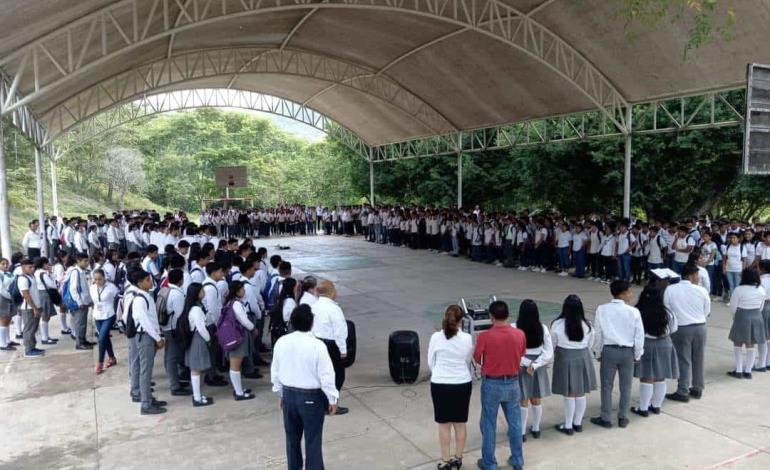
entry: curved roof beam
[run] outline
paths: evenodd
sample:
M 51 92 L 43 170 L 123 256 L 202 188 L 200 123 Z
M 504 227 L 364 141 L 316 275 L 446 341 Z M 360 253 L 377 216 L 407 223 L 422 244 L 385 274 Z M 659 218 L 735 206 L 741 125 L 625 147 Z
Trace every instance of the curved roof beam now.
M 310 9 L 355 9 L 397 12 L 413 14 L 461 26 L 503 42 L 535 59 L 572 84 L 610 118 L 619 129 L 625 129 L 623 114 L 627 101 L 607 77 L 579 52 L 564 40 L 542 24 L 501 0 L 417 0 L 406 2 L 394 2 L 390 0 L 324 0 L 320 3 L 309 3 L 305 0 L 264 0 L 191 0 L 191 5 L 177 0 L 154 0 L 148 12 L 139 12 L 139 0 L 121 0 L 97 10 L 30 43 L 0 60 L 0 68 L 25 61 L 25 66 L 14 69 L 15 79 L 31 73 L 34 85 L 33 91 L 19 101 L 2 103 L 2 115 L 28 103 L 54 88 L 87 73 L 113 58 L 138 47 L 186 30 L 231 18 L 274 12 Z M 37 72 L 42 63 L 59 71 L 59 75 L 43 76 Z M 179 24 L 172 25 L 171 11 L 181 12 Z M 101 40 L 91 40 L 95 29 Z M 54 44 L 67 46 L 53 48 Z M 112 43 L 108 38 L 118 39 Z
M 263 112 L 285 117 L 303 123 L 334 137 L 367 161 L 370 156 L 369 146 L 356 134 L 330 118 L 310 108 L 286 99 L 260 93 L 238 90 L 216 89 L 193 89 L 145 95 L 139 100 L 122 104 L 105 113 L 93 116 L 80 123 L 76 128 L 85 131 L 78 134 L 78 138 L 64 147 L 56 145 L 56 159 L 60 158 L 73 149 L 103 134 L 128 123 L 163 113 L 175 111 L 212 107 L 227 108 L 237 108 Z
M 421 126 L 437 134 L 457 130 L 443 116 L 423 101 L 387 77 L 373 75 L 369 69 L 333 58 L 300 51 L 259 48 L 238 48 L 234 49 L 206 50 L 176 55 L 170 59 L 161 60 L 124 72 L 93 86 L 41 113 L 41 121 L 48 127 L 52 140 L 78 123 L 104 110 L 127 101 L 132 101 L 155 90 L 207 78 L 246 73 L 270 73 L 306 77 L 341 84 L 386 102 L 411 118 Z

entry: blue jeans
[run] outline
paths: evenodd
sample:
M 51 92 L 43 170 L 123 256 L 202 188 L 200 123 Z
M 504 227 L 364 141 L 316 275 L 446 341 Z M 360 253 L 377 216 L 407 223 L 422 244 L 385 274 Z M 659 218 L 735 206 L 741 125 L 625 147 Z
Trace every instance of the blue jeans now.
M 631 258 L 630 253 L 627 252 L 619 255 L 618 254 L 619 273 L 619 278 L 623 280 L 631 280 Z
M 560 267 L 562 271 L 566 271 L 570 268 L 569 255 L 569 247 L 558 247 L 558 254 Z
M 98 363 L 104 363 L 105 351 L 110 358 L 115 357 L 110 336 L 110 330 L 115 321 L 115 315 L 105 320 L 95 320 L 96 327 L 98 331 Z
M 303 461 L 301 441 L 304 433 L 305 440 L 306 460 L 304 468 L 308 470 L 323 470 L 322 441 L 323 424 L 328 405 L 327 398 L 321 390 L 304 390 L 283 388 L 283 416 L 286 439 L 287 465 L 288 470 L 303 470 Z
M 583 278 L 585 275 L 585 268 L 586 262 L 585 251 L 586 250 L 582 249 L 578 251 L 573 251 L 573 260 L 575 268 L 575 276 L 578 278 Z
M 515 377 L 511 379 L 497 379 L 483 378 L 481 386 L 481 400 L 482 408 L 480 426 L 482 437 L 482 459 L 485 470 L 496 470 L 498 466 L 495 456 L 497 416 L 499 407 L 502 407 L 508 427 L 509 444 L 511 452 L 510 463 L 519 466 L 524 465 L 519 403 L 520 399 L 520 391 L 518 379 Z
M 740 285 L 741 279 L 741 272 L 735 272 L 727 271 L 726 275 L 729 287 L 729 293 L 731 297 L 736 287 Z

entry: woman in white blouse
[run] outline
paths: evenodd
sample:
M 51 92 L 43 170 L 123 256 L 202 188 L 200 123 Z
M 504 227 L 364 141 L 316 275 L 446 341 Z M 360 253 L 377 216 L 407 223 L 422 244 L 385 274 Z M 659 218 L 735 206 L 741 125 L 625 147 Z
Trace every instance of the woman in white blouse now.
M 317 283 L 317 279 L 313 276 L 306 276 L 301 283 L 301 294 L 299 303 L 300 305 L 305 304 L 311 306 L 317 301 L 318 297 Z
M 113 367 L 117 363 L 110 336 L 110 331 L 116 319 L 116 313 L 114 307 L 115 303 L 115 299 L 119 292 L 116 286 L 106 280 L 106 276 L 103 269 L 98 269 L 93 272 L 93 282 L 90 286 L 90 294 L 93 301 L 93 307 L 92 314 L 96 325 L 98 344 L 98 358 L 95 370 L 95 374 L 101 374 L 105 368 Z M 106 366 L 104 362 L 105 352 L 108 357 Z
M 245 340 L 235 349 L 228 352 L 229 364 L 230 368 L 229 372 L 230 380 L 234 390 L 233 392 L 235 401 L 250 400 L 255 398 L 250 389 L 244 389 L 242 385 L 241 368 L 244 358 L 250 355 L 249 341 Z M 246 334 L 251 334 L 256 333 L 255 326 L 248 318 L 248 312 L 244 304 L 244 300 L 246 293 L 243 282 L 239 281 L 234 281 L 229 284 L 226 305 L 231 305 L 237 321 L 246 330 Z
M 532 410 L 532 420 L 531 435 L 536 439 L 540 437 L 540 425 L 542 417 L 542 398 L 551 395 L 551 388 L 546 366 L 550 363 L 553 357 L 553 347 L 550 333 L 546 325 L 540 323 L 538 306 L 532 299 L 526 299 L 521 303 L 517 320 L 513 326 L 523 331 L 527 340 L 526 354 L 521 359 L 521 367 L 518 375 L 521 392 L 521 399 L 520 403 L 522 440 L 526 441 L 528 414 L 530 403 Z
M 733 292 L 729 306 L 734 316 L 732 326 L 728 337 L 734 343 L 735 369 L 727 373 L 730 377 L 752 379 L 752 371 L 756 357 L 755 345 L 766 341 L 766 334 L 762 313 L 765 301 L 766 293 L 761 285 L 759 272 L 753 268 L 747 268 L 742 272 L 740 285 Z M 743 352 L 744 345 L 746 349 L 745 359 Z
M 583 305 L 579 297 L 573 294 L 565 299 L 560 316 L 551 325 L 551 336 L 554 352 L 552 393 L 563 396 L 564 408 L 564 423 L 556 426 L 557 430 L 567 435 L 572 435 L 576 432 L 582 432 L 582 421 L 586 411 L 587 399 L 585 395 L 597 389 L 596 376 L 590 349 L 593 344 L 595 332 L 591 325 L 585 318 Z
M 446 310 L 442 324 L 442 330 L 433 334 L 430 340 L 428 350 L 428 365 L 431 371 L 431 393 L 434 410 L 434 419 L 439 425 L 439 437 L 442 459 L 437 468 L 443 470 L 461 467 L 467 432 L 466 426 L 472 388 L 472 379 L 470 368 L 473 350 L 473 342 L 470 334 L 460 331 L 463 317 L 463 310 L 458 305 L 451 305 Z M 455 454 L 450 457 L 450 445 L 452 428 L 455 435 Z

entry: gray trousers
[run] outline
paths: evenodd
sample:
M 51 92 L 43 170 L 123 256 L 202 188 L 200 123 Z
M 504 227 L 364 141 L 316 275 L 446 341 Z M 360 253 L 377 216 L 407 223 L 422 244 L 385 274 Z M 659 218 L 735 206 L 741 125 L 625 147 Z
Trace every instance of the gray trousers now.
M 164 367 L 169 380 L 170 390 L 173 391 L 178 390 L 181 388 L 179 380 L 179 372 L 180 366 L 184 364 L 184 357 L 185 351 L 173 331 L 165 331 L 164 335 L 166 342 L 164 354 Z
M 680 326 L 678 330 L 671 335 L 672 340 L 676 351 L 679 368 L 679 375 L 677 392 L 688 396 L 690 387 L 698 391 L 702 392 L 705 386 L 704 371 L 704 364 L 705 348 L 707 336 L 707 329 L 705 324 L 695 325 Z
M 140 396 L 143 409 L 150 406 L 152 401 L 151 385 L 155 355 L 156 351 L 155 342 L 149 334 L 141 333 L 136 333 L 138 334 L 129 340 L 129 372 L 131 385 L 131 397 Z
M 612 394 L 616 372 L 619 376 L 619 381 L 620 397 L 618 415 L 619 419 L 626 418 L 629 410 L 630 402 L 630 397 L 633 380 L 634 358 L 634 352 L 633 348 L 623 348 L 604 346 L 602 350 L 600 365 L 601 399 L 601 418 L 606 421 L 611 421 L 612 401 Z
M 23 324 L 23 344 L 26 353 L 36 348 L 36 335 L 39 326 L 40 318 L 35 316 L 32 309 L 27 309 L 25 310 L 21 310 L 21 317 Z
M 76 341 L 77 345 L 81 345 L 85 344 L 86 340 L 87 329 L 88 319 L 88 308 L 82 307 L 72 312 L 73 320 L 73 331 L 76 337 Z

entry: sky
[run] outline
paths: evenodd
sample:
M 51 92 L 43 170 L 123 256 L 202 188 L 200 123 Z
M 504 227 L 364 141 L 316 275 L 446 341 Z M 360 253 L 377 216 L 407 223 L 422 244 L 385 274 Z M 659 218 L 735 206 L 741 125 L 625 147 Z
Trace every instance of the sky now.
M 251 113 L 263 118 L 271 120 L 274 124 L 282 130 L 306 141 L 313 143 L 322 141 L 326 137 L 324 133 L 312 127 L 298 121 L 280 116 L 262 112 L 254 111 L 248 111 Z

